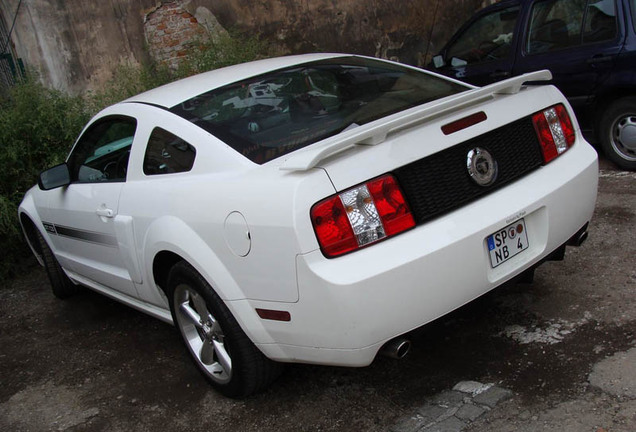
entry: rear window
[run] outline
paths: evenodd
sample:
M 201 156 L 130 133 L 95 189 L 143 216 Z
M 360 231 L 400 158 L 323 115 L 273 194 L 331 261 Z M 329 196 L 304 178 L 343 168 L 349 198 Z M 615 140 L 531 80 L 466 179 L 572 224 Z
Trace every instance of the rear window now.
M 350 57 L 308 63 L 272 72 L 232 84 L 197 96 L 171 108 L 171 111 L 213 134 L 253 162 L 261 164 L 346 130 L 421 104 L 467 90 L 465 86 L 415 70 L 378 60 Z

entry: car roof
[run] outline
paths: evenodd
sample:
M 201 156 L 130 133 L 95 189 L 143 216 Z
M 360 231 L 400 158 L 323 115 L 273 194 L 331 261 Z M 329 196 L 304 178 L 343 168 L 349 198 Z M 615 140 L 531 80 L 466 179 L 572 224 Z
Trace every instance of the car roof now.
M 173 82 L 145 92 L 125 100 L 124 103 L 133 102 L 139 102 L 169 108 L 203 93 L 232 83 L 268 72 L 309 62 L 340 57 L 352 57 L 352 55 L 344 54 L 326 54 L 308 54 L 265 59 L 236 65 L 218 69 L 196 75 Z

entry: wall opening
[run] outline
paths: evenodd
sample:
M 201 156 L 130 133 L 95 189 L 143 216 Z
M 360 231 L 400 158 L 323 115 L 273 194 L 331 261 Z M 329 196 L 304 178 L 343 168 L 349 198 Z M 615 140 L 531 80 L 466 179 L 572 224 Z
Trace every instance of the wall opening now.
M 189 48 L 198 42 L 207 39 L 207 33 L 204 27 L 200 25 L 196 17 L 183 8 L 184 1 L 175 1 L 173 2 L 163 3 L 146 15 L 144 22 L 144 31 L 147 44 L 151 55 L 156 61 L 164 63 L 171 67 L 176 68 L 182 59 L 187 56 Z
M 0 11 L 0 95 L 5 96 L 9 88 L 16 83 L 19 78 L 24 77 L 25 73 L 24 66 L 21 59 L 17 58 L 11 39 L 10 31 L 6 24 L 3 14 Z

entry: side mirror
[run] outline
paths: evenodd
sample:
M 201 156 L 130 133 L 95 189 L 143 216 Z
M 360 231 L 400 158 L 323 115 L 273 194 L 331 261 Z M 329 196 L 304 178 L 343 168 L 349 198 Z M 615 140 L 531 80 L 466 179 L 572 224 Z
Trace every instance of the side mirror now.
M 451 66 L 454 67 L 462 67 L 467 65 L 468 63 L 467 61 L 456 57 L 453 57 L 451 60 Z
M 44 171 L 39 175 L 38 184 L 39 188 L 43 190 L 49 190 L 64 186 L 70 184 L 70 173 L 68 167 L 66 163 L 62 163 L 62 164 L 55 166 Z
M 443 56 L 441 55 L 437 55 L 432 58 L 433 64 L 435 67 L 436 68 L 440 68 L 444 66 L 445 66 L 445 62 Z

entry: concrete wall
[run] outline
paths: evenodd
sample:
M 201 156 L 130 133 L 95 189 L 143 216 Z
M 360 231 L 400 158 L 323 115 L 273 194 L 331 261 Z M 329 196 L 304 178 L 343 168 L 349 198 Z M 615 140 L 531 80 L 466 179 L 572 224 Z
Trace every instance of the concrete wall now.
M 143 16 L 139 13 L 144 7 L 149 8 L 154 5 L 154 0 L 105 0 L 98 2 L 79 0 L 23 0 L 19 10 L 15 28 L 12 35 L 12 39 L 18 54 L 26 64 L 39 72 L 43 81 L 52 87 L 73 92 L 78 92 L 107 80 L 111 75 L 113 66 L 123 62 L 140 63 L 146 54 L 144 49 Z M 14 15 L 20 0 L 0 0 L 0 5 L 6 20 L 10 20 Z
M 489 0 L 182 0 L 165 1 L 153 0 L 104 0 L 97 2 L 82 0 L 22 0 L 12 38 L 17 53 L 29 66 L 39 71 L 41 78 L 47 85 L 74 93 L 97 87 L 107 80 L 116 66 L 123 63 L 137 64 L 152 58 L 175 65 L 194 41 L 229 29 L 255 34 L 275 44 L 283 54 L 320 51 L 349 52 L 394 59 L 413 64 L 423 64 L 424 58 L 436 52 L 464 20 Z M 6 21 L 12 20 L 20 0 L 0 0 L 0 10 Z

